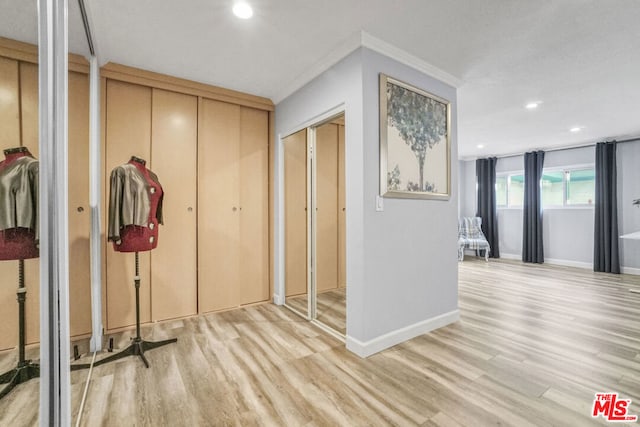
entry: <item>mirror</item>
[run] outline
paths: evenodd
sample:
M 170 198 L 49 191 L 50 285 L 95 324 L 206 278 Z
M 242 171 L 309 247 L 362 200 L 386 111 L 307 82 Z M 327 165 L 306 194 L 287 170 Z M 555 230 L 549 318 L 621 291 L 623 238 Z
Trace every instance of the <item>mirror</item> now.
M 39 262 L 36 232 L 38 218 L 37 201 L 38 117 L 38 73 L 37 58 L 38 21 L 36 1 L 12 0 L 1 0 L 0 5 L 0 130 L 0 197 L 4 212 L 0 212 L 0 327 L 0 425 L 33 425 L 38 423 L 39 393 L 38 367 L 39 351 Z
M 0 215 L 0 228 L 0 278 L 4 284 L 0 289 L 0 303 L 4 309 L 0 313 L 0 383 L 0 425 L 37 425 L 39 402 L 39 371 L 37 363 L 40 357 L 39 292 L 39 250 L 35 247 L 37 215 L 30 216 L 34 230 L 25 222 L 25 208 L 21 207 L 20 213 L 14 221 L 7 213 Z M 8 205 L 18 204 L 10 196 L 16 194 L 15 200 L 24 200 L 28 197 L 33 206 L 37 206 L 37 173 L 12 174 L 32 159 L 39 159 L 39 117 L 38 21 L 36 1 L 4 0 L 0 4 L 0 128 L 0 147 L 4 152 L 0 170 L 0 197 L 10 197 Z M 91 334 L 91 317 L 89 264 L 88 153 L 89 127 L 89 66 L 85 56 L 90 55 L 78 1 L 71 0 L 68 5 L 69 39 L 69 207 L 69 257 L 71 354 L 88 353 L 88 340 Z M 86 379 L 86 371 L 71 374 L 72 415 L 76 419 Z M 23 187 L 32 190 L 19 196 L 12 190 L 15 178 L 21 176 L 31 179 L 35 185 Z M 16 293 L 23 277 L 24 289 Z M 24 311 L 20 310 L 21 300 L 24 300 Z M 16 376 L 16 367 L 21 374 Z M 27 247 L 31 239 L 32 247 Z
M 69 306 L 70 362 L 74 364 L 89 364 L 91 360 L 89 344 L 92 331 L 91 305 L 90 236 L 91 222 L 89 200 L 89 111 L 89 63 L 87 59 L 91 55 L 82 17 L 79 0 L 68 0 L 68 43 L 69 47 L 68 100 L 68 209 L 69 243 Z M 88 373 L 88 369 L 72 370 L 70 377 L 71 387 L 71 412 L 73 423 L 77 421 Z
M 345 138 L 344 112 L 338 116 L 306 129 L 302 130 L 283 139 L 285 196 L 285 272 L 286 306 L 309 319 L 319 322 L 342 336 L 346 334 L 346 211 L 344 158 Z
M 285 304 L 305 317 L 309 316 L 308 279 L 308 225 L 309 220 L 307 208 L 308 204 L 308 169 L 309 163 L 307 137 L 307 130 L 304 129 L 283 139 L 284 156 L 285 198 Z
M 346 227 L 345 219 L 346 213 L 345 196 L 344 151 L 345 131 L 343 114 L 315 128 L 314 155 L 314 164 L 315 216 L 316 300 L 315 304 L 316 320 L 343 335 L 346 335 L 346 241 L 345 237 Z

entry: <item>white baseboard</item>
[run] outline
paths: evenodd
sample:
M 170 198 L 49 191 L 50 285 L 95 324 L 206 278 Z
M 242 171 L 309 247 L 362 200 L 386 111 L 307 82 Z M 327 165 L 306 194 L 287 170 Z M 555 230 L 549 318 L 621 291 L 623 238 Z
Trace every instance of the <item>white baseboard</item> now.
M 274 294 L 273 297 L 273 303 L 276 305 L 284 305 L 285 302 L 283 297 L 278 294 Z
M 362 342 L 350 336 L 346 336 L 346 348 L 361 357 L 365 358 L 376 353 L 420 335 L 421 335 L 455 322 L 459 320 L 460 316 L 459 309 L 449 312 L 385 334 L 366 342 Z
M 586 269 L 593 270 L 593 264 L 591 263 L 575 261 L 568 260 L 554 259 L 550 259 L 546 258 L 544 261 L 545 264 L 564 266 Z M 621 271 L 623 274 L 636 275 L 640 275 L 640 268 L 634 268 L 621 266 Z M 514 260 L 521 260 L 521 255 L 517 254 L 509 254 L 501 253 L 500 256 L 501 258 Z
M 640 268 L 622 267 L 621 268 L 623 274 L 636 275 L 640 275 Z
M 576 261 L 556 259 L 551 259 L 545 258 L 544 263 L 555 265 L 572 267 L 586 269 L 593 269 L 593 263 L 582 262 Z

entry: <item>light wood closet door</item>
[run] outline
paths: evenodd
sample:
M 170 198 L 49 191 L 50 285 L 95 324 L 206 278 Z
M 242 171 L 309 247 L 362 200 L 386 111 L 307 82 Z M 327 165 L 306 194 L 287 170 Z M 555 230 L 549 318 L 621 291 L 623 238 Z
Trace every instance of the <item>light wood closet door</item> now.
M 38 141 L 39 135 L 38 67 L 35 63 L 19 62 L 20 82 L 20 95 L 21 133 L 22 145 L 28 148 L 34 158 L 39 159 L 39 145 Z M 27 289 L 27 297 L 25 306 L 26 316 L 26 340 L 27 344 L 35 343 L 39 341 L 40 326 L 39 321 L 40 277 L 39 258 L 25 260 L 25 285 Z
M 315 147 L 316 165 L 316 270 L 317 292 L 338 288 L 338 124 L 328 123 L 316 128 L 316 143 Z
M 240 198 L 239 191 L 240 169 L 239 165 L 240 151 L 240 140 L 241 106 L 201 98 L 199 111 L 198 158 L 198 290 L 200 312 L 208 312 L 237 306 L 241 303 L 238 289 L 240 242 Z
M 239 183 L 240 201 L 240 232 L 239 249 L 240 263 L 239 278 L 240 304 L 248 304 L 269 300 L 269 264 L 268 207 L 268 143 L 269 121 L 267 112 L 250 108 L 242 107 L 240 111 L 240 157 L 239 161 L 240 173 Z
M 19 65 L 17 61 L 0 56 L 0 91 L 3 95 L 0 100 L 0 150 L 16 147 L 20 146 L 20 130 Z M 17 346 L 18 334 L 18 306 L 16 302 L 16 292 L 18 285 L 18 261 L 0 261 L 0 277 L 2 281 L 0 288 L 0 305 L 2 309 L 0 316 L 0 351 Z M 28 288 L 27 298 L 30 298 L 32 289 Z
M 151 140 L 151 88 L 112 80 L 106 80 L 106 138 L 105 175 L 107 192 L 106 197 L 105 214 L 108 215 L 109 185 L 110 174 L 114 167 L 128 162 L 133 155 L 149 161 Z M 108 242 L 106 249 L 106 279 L 107 329 L 110 330 L 135 324 L 134 254 L 117 252 L 113 250 L 112 242 Z M 140 292 L 140 316 L 142 324 L 150 321 L 150 252 L 139 253 L 141 285 Z
M 163 208 L 164 225 L 160 225 L 158 245 L 151 253 L 151 313 L 153 321 L 189 316 L 197 313 L 197 258 L 196 219 L 196 173 L 198 102 L 197 97 L 153 88 L 152 120 L 151 168 L 157 175 L 165 193 Z
M 90 262 L 90 245 L 89 241 L 90 229 L 89 182 L 89 80 L 88 75 L 74 72 L 69 72 L 69 148 L 68 157 L 69 187 L 69 247 L 70 331 L 71 336 L 77 336 L 91 333 L 91 293 Z
M 338 279 L 339 287 L 346 287 L 347 283 L 346 278 L 346 198 L 345 175 L 345 125 L 338 125 Z
M 306 294 L 307 290 L 307 162 L 306 129 L 287 137 L 283 140 L 284 156 L 285 213 L 285 288 L 287 297 Z

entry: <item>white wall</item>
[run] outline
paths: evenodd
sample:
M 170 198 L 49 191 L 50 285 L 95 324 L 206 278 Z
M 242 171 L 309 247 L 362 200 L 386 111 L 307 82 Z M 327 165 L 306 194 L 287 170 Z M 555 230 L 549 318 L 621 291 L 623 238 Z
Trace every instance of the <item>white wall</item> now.
M 341 103 L 345 104 L 346 136 L 347 257 L 347 347 L 363 357 L 457 319 L 457 272 L 456 249 L 458 198 L 458 161 L 452 161 L 452 198 L 448 201 L 384 199 L 384 212 L 375 211 L 376 196 L 379 192 L 379 123 L 378 74 L 384 73 L 450 100 L 452 104 L 452 146 L 451 159 L 457 159 L 457 101 L 455 89 L 416 70 L 366 48 L 360 48 L 276 106 L 276 139 L 296 130 L 311 119 Z M 278 142 L 276 169 L 276 243 L 276 302 L 281 302 L 284 294 L 283 219 L 282 177 L 281 172 L 282 153 Z
M 570 209 L 545 209 L 543 213 L 544 241 L 545 261 L 592 268 L 593 258 L 594 208 L 572 208 Z M 640 209 L 632 206 L 632 200 L 640 198 L 640 142 L 619 143 L 617 150 L 618 182 L 618 204 L 619 230 L 621 235 L 640 230 Z M 521 257 L 522 234 L 523 224 L 522 209 L 498 209 L 498 216 L 500 239 L 500 252 L 503 257 Z M 595 147 L 590 147 L 546 152 L 544 168 L 562 167 L 595 163 Z M 640 273 L 640 242 L 620 239 L 621 265 L 626 272 Z M 464 197 L 461 201 L 461 212 L 471 212 L 475 206 L 475 200 L 468 195 L 475 194 L 475 161 L 462 161 L 465 173 Z M 497 173 L 519 171 L 524 169 L 523 155 L 499 159 L 496 167 Z

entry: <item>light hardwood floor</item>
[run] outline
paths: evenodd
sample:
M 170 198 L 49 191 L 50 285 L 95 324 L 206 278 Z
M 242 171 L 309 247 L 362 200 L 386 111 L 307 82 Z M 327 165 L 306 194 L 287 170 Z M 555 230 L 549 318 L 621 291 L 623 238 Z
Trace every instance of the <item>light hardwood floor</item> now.
M 317 297 L 317 320 L 343 335 L 346 335 L 346 288 L 339 288 L 319 293 Z M 301 296 L 287 298 L 287 304 L 302 313 L 307 313 L 307 298 L 305 294 Z
M 135 358 L 95 368 L 82 421 L 85 426 L 316 425 L 533 426 L 573 426 L 608 425 L 601 419 L 594 420 L 590 416 L 594 393 L 615 391 L 632 400 L 631 412 L 640 415 L 640 295 L 627 292 L 631 286 L 640 287 L 640 277 L 597 274 L 585 270 L 497 261 L 486 262 L 468 258 L 459 266 L 460 321 L 362 360 L 344 349 L 344 345 L 286 309 L 269 304 L 155 325 L 144 329 L 145 335 L 158 339 L 177 335 L 179 343 L 147 352 L 152 367 L 146 370 Z

